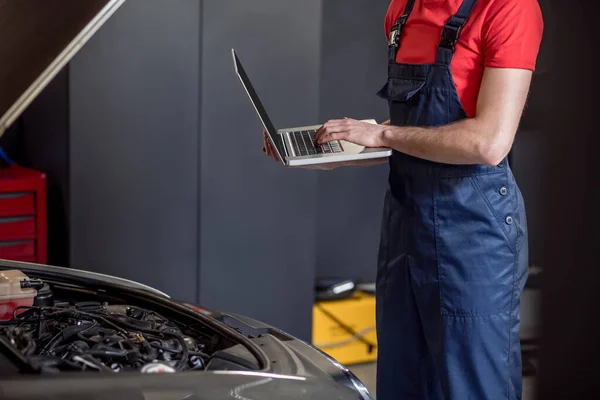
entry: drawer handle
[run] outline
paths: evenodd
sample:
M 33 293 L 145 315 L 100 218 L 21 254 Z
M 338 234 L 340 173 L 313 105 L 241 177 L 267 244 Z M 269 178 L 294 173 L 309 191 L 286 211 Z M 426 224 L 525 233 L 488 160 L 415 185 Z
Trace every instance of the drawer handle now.
M 3 217 L 1 218 L 0 219 L 0 224 L 4 224 L 15 223 L 24 221 L 31 220 L 34 218 L 32 217 Z
M 0 242 L 0 248 L 3 248 L 15 246 L 25 244 L 33 242 L 31 241 L 24 240 L 22 241 L 10 241 Z
M 25 196 L 31 195 L 31 192 L 16 192 L 12 193 L 0 193 L 0 200 L 9 199 L 13 199 L 23 197 L 27 197 Z

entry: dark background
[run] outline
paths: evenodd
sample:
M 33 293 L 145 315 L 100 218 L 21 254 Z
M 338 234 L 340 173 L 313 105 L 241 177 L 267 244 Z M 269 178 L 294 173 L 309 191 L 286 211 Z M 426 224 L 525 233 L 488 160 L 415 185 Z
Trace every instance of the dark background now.
M 277 125 L 305 124 L 343 116 L 386 119 L 385 105 L 373 96 L 385 78 L 385 46 L 382 25 L 388 0 L 168 0 L 129 0 L 2 138 L 1 143 L 18 162 L 47 171 L 49 188 L 49 256 L 51 263 L 98 271 L 136 279 L 168 291 L 175 297 L 253 316 L 309 339 L 313 279 L 319 275 L 340 275 L 373 280 L 381 198 L 385 182 L 385 167 L 330 172 L 283 171 L 260 153 L 260 127 L 234 76 L 229 61 L 229 49 L 236 46 Z M 528 206 L 532 264 L 543 266 L 542 352 L 538 391 L 540 399 L 590 399 L 598 397 L 598 315 L 600 271 L 597 259 L 598 221 L 597 168 L 598 138 L 597 3 L 560 0 L 541 0 L 546 26 L 543 47 L 526 114 L 511 158 Z
M 599 146 L 598 109 L 599 77 L 597 57 L 599 34 L 596 21 L 600 11 L 599 2 L 574 2 L 566 0 L 553 0 L 551 3 L 555 10 L 553 48 L 547 90 L 546 113 L 539 119 L 545 133 L 543 146 L 549 160 L 540 184 L 540 194 L 547 204 L 544 215 L 549 232 L 544 243 L 546 265 L 542 291 L 542 354 L 538 394 L 540 399 L 598 399 L 600 391 L 599 367 L 600 353 L 600 271 L 598 257 L 599 198 L 598 193 L 598 156 Z
M 235 47 L 277 127 L 309 125 L 340 117 L 387 119 L 387 105 L 374 95 L 385 81 L 387 58 L 383 21 L 390 0 L 172 0 L 129 0 L 99 31 L 8 132 L 1 143 L 18 162 L 46 171 L 49 179 L 49 263 L 127 277 L 158 288 L 177 298 L 257 318 L 309 341 L 314 279 L 320 276 L 340 276 L 371 282 L 375 279 L 377 249 L 383 197 L 387 175 L 387 166 L 326 172 L 284 170 L 262 154 L 261 126 L 232 68 L 230 49 Z M 531 235 L 531 265 L 547 265 L 545 246 L 552 229 L 541 185 L 551 162 L 546 133 L 540 121 L 545 119 L 551 101 L 549 63 L 555 29 L 553 4 L 542 0 L 547 31 L 528 107 L 511 159 L 527 202 Z

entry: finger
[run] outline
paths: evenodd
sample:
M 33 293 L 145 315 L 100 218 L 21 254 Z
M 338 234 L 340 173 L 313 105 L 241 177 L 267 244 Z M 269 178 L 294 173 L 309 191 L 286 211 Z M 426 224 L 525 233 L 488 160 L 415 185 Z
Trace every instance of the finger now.
M 327 123 L 316 133 L 315 138 L 315 143 L 320 144 L 324 143 L 324 142 L 323 138 L 328 135 L 333 131 L 340 128 L 339 127 L 339 126 L 334 125 L 331 123 Z
M 322 128 L 318 130 L 315 136 L 315 144 L 322 144 L 332 140 L 327 138 L 331 133 L 339 132 L 349 130 L 354 125 L 354 121 L 350 119 L 346 119 L 342 120 L 332 120 L 324 124 Z
M 344 124 L 345 120 L 330 120 L 323 124 L 317 131 L 317 133 L 322 131 L 329 127 L 337 126 L 340 125 Z
M 349 133 L 347 132 L 334 132 L 323 137 L 323 143 L 339 140 L 343 140 L 347 137 Z
M 334 140 L 341 140 L 337 137 L 343 137 L 348 136 L 349 132 L 347 127 L 343 127 L 339 126 L 341 127 L 326 128 L 323 132 L 319 137 L 315 137 L 316 144 L 322 144 Z

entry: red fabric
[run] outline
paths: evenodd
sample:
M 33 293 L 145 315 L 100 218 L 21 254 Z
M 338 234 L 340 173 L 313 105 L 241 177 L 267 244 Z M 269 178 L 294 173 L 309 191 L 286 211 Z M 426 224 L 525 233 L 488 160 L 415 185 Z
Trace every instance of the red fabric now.
M 462 32 L 451 66 L 452 75 L 461 101 L 468 116 L 474 118 L 480 85 L 485 67 L 506 68 L 519 68 L 534 71 L 544 28 L 541 10 L 537 0 L 479 0 Z M 456 13 L 463 0 L 417 0 L 403 32 L 396 62 L 412 64 L 431 64 L 435 61 L 442 28 L 450 16 Z M 385 31 L 388 38 L 391 29 L 405 8 L 407 0 L 392 0 L 385 20 Z

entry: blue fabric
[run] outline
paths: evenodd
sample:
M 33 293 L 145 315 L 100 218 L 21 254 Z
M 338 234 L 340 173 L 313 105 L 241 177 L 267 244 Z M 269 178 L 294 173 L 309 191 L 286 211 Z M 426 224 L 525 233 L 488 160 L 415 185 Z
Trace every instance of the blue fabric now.
M 527 221 L 523 199 L 507 160 L 497 166 L 440 164 L 413 157 L 394 151 L 390 161 L 389 189 L 385 199 L 377 278 L 378 375 L 377 382 L 377 400 L 433 399 L 456 400 L 521 399 L 522 383 L 519 333 L 520 319 L 520 297 L 527 279 L 528 265 Z M 390 54 L 388 81 L 378 94 L 388 100 L 392 126 L 433 126 L 449 124 L 467 118 L 451 76 L 452 49 L 439 46 L 437 63 L 430 65 L 396 64 L 394 54 Z M 461 10 L 471 10 L 474 0 L 466 0 Z

